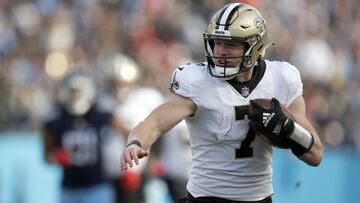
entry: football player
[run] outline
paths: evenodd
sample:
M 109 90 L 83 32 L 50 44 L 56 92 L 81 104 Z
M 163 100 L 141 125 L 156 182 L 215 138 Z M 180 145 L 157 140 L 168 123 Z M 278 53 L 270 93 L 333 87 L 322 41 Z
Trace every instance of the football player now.
M 185 195 L 186 191 L 185 186 L 188 179 L 188 170 L 190 167 L 190 156 L 188 144 L 188 133 L 186 127 L 185 122 L 181 122 L 176 126 L 166 133 L 168 135 L 162 137 L 155 146 L 153 145 L 151 151 L 153 152 L 151 159 L 143 159 L 138 166 L 126 171 L 125 175 L 130 172 L 133 174 L 141 174 L 142 179 L 143 195 L 147 202 L 156 200 L 149 200 L 151 192 L 148 191 L 152 189 L 151 181 L 153 175 L 164 180 L 168 187 L 171 198 L 175 200 Z M 141 71 L 136 62 L 127 56 L 117 54 L 117 66 L 114 66 L 112 75 L 116 81 L 118 91 L 117 96 L 121 102 L 115 111 L 115 115 L 119 117 L 129 129 L 135 127 L 140 121 L 144 120 L 151 111 L 164 102 L 165 98 L 161 93 L 150 84 L 143 81 L 151 81 L 152 74 L 144 71 Z M 131 202 L 132 200 L 137 203 L 143 201 L 139 190 L 135 193 L 126 189 L 120 188 L 124 191 L 120 196 L 121 200 L 118 202 Z M 125 73 L 132 73 L 131 69 L 136 70 L 137 76 L 130 80 Z M 119 169 L 117 164 L 117 170 Z
M 272 202 L 271 197 L 273 193 L 272 178 L 272 146 L 260 139 L 255 133 L 271 133 L 275 136 L 280 136 L 291 144 L 291 151 L 300 160 L 312 166 L 318 166 L 322 159 L 322 145 L 316 131 L 307 119 L 301 79 L 297 68 L 286 62 L 264 60 L 263 57 L 268 46 L 266 22 L 256 8 L 242 3 L 231 3 L 220 9 L 212 18 L 204 35 L 205 49 L 207 62 L 196 64 L 188 64 L 177 68 L 174 72 L 170 89 L 174 93 L 171 98 L 155 110 L 142 122 L 133 129 L 128 138 L 128 143 L 121 157 L 121 169 L 125 170 L 139 163 L 139 159 L 149 155 L 146 150 L 163 134 L 184 119 L 189 130 L 193 164 L 187 186 L 187 202 L 191 203 L 200 202 L 257 202 L 265 203 Z M 273 108 L 264 108 L 252 100 L 260 98 L 272 99 Z M 280 102 L 292 113 L 294 120 L 287 118 L 280 108 Z M 257 109 L 256 113 L 248 115 L 248 104 Z
M 62 167 L 64 172 L 62 181 L 61 202 L 98 203 L 96 202 L 110 203 L 114 203 L 114 194 L 113 187 L 106 176 L 103 164 L 104 143 L 110 128 L 117 129 L 124 136 L 128 136 L 128 129 L 117 119 L 110 113 L 100 110 L 95 102 L 96 92 L 95 82 L 85 74 L 75 73 L 66 77 L 59 86 L 57 112 L 45 122 L 43 127 L 45 151 L 45 158 L 49 163 L 56 164 Z

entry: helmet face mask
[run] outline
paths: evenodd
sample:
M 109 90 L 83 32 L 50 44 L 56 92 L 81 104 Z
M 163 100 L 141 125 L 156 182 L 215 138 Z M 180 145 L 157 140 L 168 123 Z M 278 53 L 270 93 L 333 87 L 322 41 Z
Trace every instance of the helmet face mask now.
M 205 55 L 207 59 L 211 75 L 215 77 L 227 80 L 231 79 L 249 70 L 256 65 L 258 61 L 263 57 L 267 46 L 264 46 L 267 37 L 266 24 L 260 13 L 254 8 L 246 4 L 238 3 L 233 3 L 225 6 L 216 13 L 211 20 L 206 31 L 203 35 L 205 47 Z M 214 55 L 215 40 L 223 40 L 233 42 L 240 42 L 245 44 L 246 48 L 244 53 L 242 56 L 220 57 Z M 234 58 L 239 58 L 239 63 L 235 66 L 226 66 L 228 61 L 236 59 Z M 220 58 L 223 58 L 225 64 L 220 66 L 214 62 Z

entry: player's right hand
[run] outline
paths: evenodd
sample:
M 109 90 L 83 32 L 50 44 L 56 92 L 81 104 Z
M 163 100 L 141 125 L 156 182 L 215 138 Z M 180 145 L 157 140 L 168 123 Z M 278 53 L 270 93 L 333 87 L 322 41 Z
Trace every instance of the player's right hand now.
M 134 166 L 134 161 L 137 166 L 139 163 L 139 159 L 146 157 L 150 154 L 149 153 L 140 147 L 134 144 L 132 144 L 125 148 L 121 156 L 121 170 L 124 171 L 128 169 L 128 165 L 130 168 Z

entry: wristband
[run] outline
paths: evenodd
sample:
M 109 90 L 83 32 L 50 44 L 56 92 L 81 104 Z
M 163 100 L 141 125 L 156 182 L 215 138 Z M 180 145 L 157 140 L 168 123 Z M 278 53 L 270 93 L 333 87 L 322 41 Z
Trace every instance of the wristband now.
M 140 142 L 141 141 L 135 140 L 131 141 L 128 145 L 127 143 L 126 148 L 129 147 L 129 146 L 134 144 L 140 147 L 141 149 L 142 147 L 142 146 Z
M 292 147 L 291 148 L 292 152 L 297 156 L 300 156 L 304 154 L 310 150 L 314 142 L 314 139 L 312 134 L 307 130 L 295 122 L 293 122 L 294 124 L 294 128 L 292 132 L 288 135 L 288 139 L 290 139 L 295 145 Z
M 303 147 L 303 148 L 310 149 L 313 144 L 314 140 L 314 139 L 310 132 L 295 122 L 294 123 L 294 128 L 293 132 L 289 134 L 288 138 Z

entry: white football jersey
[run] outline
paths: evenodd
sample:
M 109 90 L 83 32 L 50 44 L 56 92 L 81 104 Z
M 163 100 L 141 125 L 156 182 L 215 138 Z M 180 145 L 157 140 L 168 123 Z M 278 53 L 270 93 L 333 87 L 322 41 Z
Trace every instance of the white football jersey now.
M 157 90 L 153 88 L 147 87 L 140 87 L 132 90 L 130 94 L 125 98 L 116 110 L 115 115 L 130 129 L 135 127 L 138 123 L 142 121 L 157 107 L 164 101 L 163 95 Z M 148 159 L 148 157 L 144 157 L 139 165 L 135 165 L 131 168 L 129 170 L 141 171 L 145 170 Z M 125 148 L 126 141 L 124 139 L 124 143 L 123 147 Z M 118 152 L 122 153 L 122 150 L 118 150 Z
M 241 95 L 232 85 L 225 81 L 211 76 L 206 63 L 190 64 L 177 68 L 173 75 L 171 91 L 177 94 L 191 99 L 197 106 L 196 114 L 185 119 L 189 131 L 192 157 L 193 163 L 187 189 L 194 197 L 209 196 L 214 196 L 237 201 L 256 201 L 265 198 L 273 193 L 272 182 L 272 147 L 257 137 L 253 131 L 249 129 L 247 117 L 243 107 L 249 104 L 249 100 L 260 98 L 276 98 L 287 107 L 296 97 L 302 95 L 302 84 L 299 72 L 295 67 L 286 62 L 272 61 L 263 61 L 263 76 L 258 79 L 253 90 L 245 88 Z

